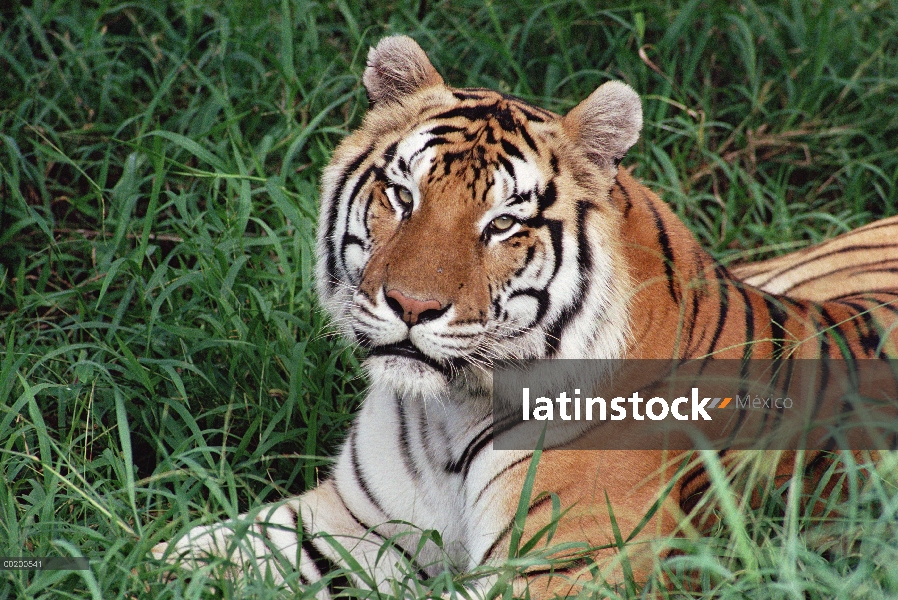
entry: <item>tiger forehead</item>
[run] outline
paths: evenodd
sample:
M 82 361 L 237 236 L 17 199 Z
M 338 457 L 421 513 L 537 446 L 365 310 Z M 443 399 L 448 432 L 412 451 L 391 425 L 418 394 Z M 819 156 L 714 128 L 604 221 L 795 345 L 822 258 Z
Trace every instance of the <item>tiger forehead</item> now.
M 422 116 L 425 125 L 434 124 L 433 133 L 441 135 L 461 135 L 466 141 L 490 144 L 502 143 L 503 140 L 519 138 L 535 152 L 538 152 L 536 142 L 529 132 L 541 124 L 556 121 L 558 117 L 550 112 L 528 104 L 522 100 L 487 90 L 459 90 L 452 93 L 453 97 L 460 102 L 453 106 L 445 106 L 423 111 Z
M 472 102 L 476 105 L 488 108 L 492 107 L 498 110 L 515 110 L 531 122 L 543 122 L 557 119 L 558 115 L 539 107 L 530 104 L 519 98 L 492 90 L 480 88 L 454 90 L 452 94 L 455 99 L 464 102 Z
M 418 184 L 433 191 L 460 184 L 472 192 L 472 196 L 486 202 L 488 191 L 494 187 L 497 169 L 502 168 L 509 176 L 516 177 L 515 160 L 528 162 L 528 155 L 539 163 L 546 154 L 543 147 L 546 136 L 540 125 L 546 124 L 550 130 L 557 116 L 517 99 L 486 90 L 460 90 L 452 93 L 458 103 L 453 106 L 430 107 L 416 126 L 416 130 L 424 136 L 422 143 L 409 147 L 397 157 L 399 170 L 410 172 L 410 164 L 426 150 L 433 149 L 429 172 L 423 175 Z M 550 158 L 551 169 L 556 167 Z

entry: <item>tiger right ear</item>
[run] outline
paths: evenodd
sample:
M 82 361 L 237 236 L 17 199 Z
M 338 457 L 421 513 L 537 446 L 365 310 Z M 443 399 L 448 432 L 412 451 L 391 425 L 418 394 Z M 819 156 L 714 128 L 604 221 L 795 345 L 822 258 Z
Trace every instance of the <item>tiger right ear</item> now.
M 443 83 L 443 79 L 432 65 L 421 47 L 409 36 L 393 36 L 382 39 L 375 47 L 370 49 L 367 58 L 367 67 L 362 78 L 368 94 L 369 104 L 373 106 L 383 103 L 394 102 L 421 89 Z
M 603 84 L 567 114 L 563 119 L 563 125 L 567 133 L 586 151 L 587 155 L 603 169 L 616 170 L 617 163 L 638 140 L 642 124 L 642 111 L 640 97 L 629 85 L 618 81 L 610 81 Z

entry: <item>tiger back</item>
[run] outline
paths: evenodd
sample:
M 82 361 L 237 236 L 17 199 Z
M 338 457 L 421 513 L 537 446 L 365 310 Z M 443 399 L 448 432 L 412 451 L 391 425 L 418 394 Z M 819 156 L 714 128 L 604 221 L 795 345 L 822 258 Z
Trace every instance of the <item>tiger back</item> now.
M 385 38 L 369 54 L 364 79 L 371 106 L 362 126 L 340 144 L 323 176 L 317 285 L 321 301 L 346 339 L 368 351 L 364 365 L 372 384 L 330 477 L 308 493 L 246 514 L 252 536 L 236 543 L 233 522 L 197 528 L 176 542 L 153 549 L 157 556 L 228 554 L 240 564 L 282 565 L 270 548 L 276 547 L 305 584 L 326 579 L 346 558 L 328 540 L 339 540 L 384 592 L 401 564 L 411 564 L 422 580 L 448 568 L 463 573 L 507 558 L 512 538 L 534 534 L 558 519 L 556 502 L 567 510 L 554 531 L 554 542 L 590 550 L 553 569 L 532 568 L 514 582 L 515 592 L 541 597 L 571 592 L 594 576 L 587 566 L 596 562 L 610 581 L 621 578 L 623 564 L 616 532 L 634 532 L 627 567 L 644 576 L 654 550 L 644 541 L 676 532 L 686 489 L 672 478 L 678 464 L 662 451 L 581 451 L 545 448 L 535 474 L 532 496 L 523 533 L 514 524 L 533 452 L 493 450 L 489 369 L 500 360 L 547 358 L 765 358 L 898 356 L 898 290 L 880 289 L 819 303 L 766 293 L 745 284 L 711 258 L 667 205 L 617 165 L 639 136 L 642 121 L 640 97 L 624 83 L 607 82 L 563 117 L 494 91 L 450 88 L 410 37 Z M 366 585 L 366 579 L 353 575 L 329 581 L 332 587 Z M 441 532 L 442 548 L 419 535 L 430 528 Z M 479 583 L 484 593 L 496 579 Z

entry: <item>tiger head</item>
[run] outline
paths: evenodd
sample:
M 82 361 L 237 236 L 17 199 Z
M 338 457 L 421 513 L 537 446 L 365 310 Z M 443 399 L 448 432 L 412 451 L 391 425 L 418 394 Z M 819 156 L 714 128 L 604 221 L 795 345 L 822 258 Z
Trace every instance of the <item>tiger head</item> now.
M 626 84 L 608 81 L 563 117 L 497 92 L 480 89 L 449 88 L 412 38 L 388 37 L 369 52 L 364 80 L 371 107 L 361 127 L 339 145 L 323 175 L 319 229 L 317 286 L 322 301 L 345 337 L 370 350 L 366 365 L 374 383 L 387 385 L 403 396 L 442 395 L 454 381 L 477 381 L 476 373 L 502 359 L 559 358 L 617 358 L 626 351 L 629 330 L 627 303 L 633 292 L 621 251 L 621 215 L 608 199 L 620 159 L 638 138 L 642 117 L 639 96 Z

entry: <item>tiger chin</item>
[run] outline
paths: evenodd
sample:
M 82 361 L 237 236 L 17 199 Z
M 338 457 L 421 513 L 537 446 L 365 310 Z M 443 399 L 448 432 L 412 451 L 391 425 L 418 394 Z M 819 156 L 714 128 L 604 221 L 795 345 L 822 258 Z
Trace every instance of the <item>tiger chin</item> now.
M 503 360 L 546 358 L 743 358 L 748 346 L 755 358 L 837 356 L 847 348 L 855 356 L 896 355 L 895 313 L 882 306 L 898 299 L 895 289 L 820 304 L 768 294 L 741 283 L 711 258 L 666 204 L 617 165 L 639 137 L 642 119 L 640 97 L 624 83 L 606 82 L 563 117 L 496 91 L 448 87 L 412 38 L 386 37 L 370 52 L 363 80 L 371 107 L 361 127 L 340 144 L 323 174 L 318 239 L 317 289 L 322 303 L 346 339 L 365 349 L 370 388 L 330 476 L 321 485 L 299 497 L 255 509 L 240 519 L 191 530 L 179 540 L 153 548 L 157 557 L 194 563 L 206 555 L 226 555 L 241 568 L 267 567 L 283 575 L 284 563 L 305 584 L 328 580 L 319 598 L 344 585 L 391 589 L 390 580 L 412 575 L 424 580 L 446 569 L 464 573 L 506 559 L 531 452 L 492 450 L 490 367 Z M 707 481 L 700 474 L 669 486 L 677 466 L 661 451 L 577 451 L 547 448 L 536 471 L 523 540 L 544 528 L 558 515 L 540 492 L 549 491 L 569 510 L 554 530 L 554 542 L 600 549 L 549 571 L 532 568 L 514 581 L 515 592 L 540 597 L 571 593 L 595 576 L 585 565 L 595 562 L 611 585 L 621 580 L 623 560 L 637 578 L 647 578 L 659 549 L 650 541 L 676 533 L 683 500 L 701 494 Z M 337 541 L 373 579 L 351 574 L 330 578 L 344 562 Z M 882 327 L 821 327 L 820 323 L 849 323 L 863 313 L 865 325 L 878 320 Z M 623 557 L 613 532 L 636 532 Z M 420 535 L 426 529 L 441 532 L 442 548 Z M 643 519 L 661 497 L 661 503 L 647 524 Z M 875 331 L 892 332 L 870 344 Z

